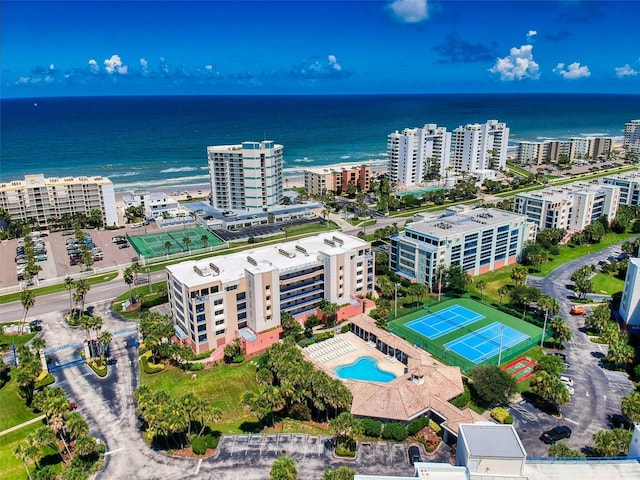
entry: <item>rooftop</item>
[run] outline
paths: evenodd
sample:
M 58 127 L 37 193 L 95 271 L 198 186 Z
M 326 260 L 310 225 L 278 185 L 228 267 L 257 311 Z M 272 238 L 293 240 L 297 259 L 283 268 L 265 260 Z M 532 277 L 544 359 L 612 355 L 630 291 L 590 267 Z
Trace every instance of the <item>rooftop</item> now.
M 424 215 L 421 220 L 415 221 L 406 225 L 405 229 L 425 234 L 431 237 L 443 237 L 452 236 L 480 229 L 487 225 L 492 226 L 510 223 L 516 221 L 526 222 L 526 216 L 498 209 L 488 208 L 478 208 L 476 209 L 463 211 L 459 212 L 447 211 L 447 213 L 437 216 L 433 215 L 430 216 Z
M 467 447 L 470 456 L 485 457 L 516 458 L 521 459 L 526 457 L 526 453 L 514 428 L 512 425 L 498 425 L 490 423 L 476 423 L 471 425 L 465 424 L 460 426 L 460 433 L 458 441 L 464 441 Z

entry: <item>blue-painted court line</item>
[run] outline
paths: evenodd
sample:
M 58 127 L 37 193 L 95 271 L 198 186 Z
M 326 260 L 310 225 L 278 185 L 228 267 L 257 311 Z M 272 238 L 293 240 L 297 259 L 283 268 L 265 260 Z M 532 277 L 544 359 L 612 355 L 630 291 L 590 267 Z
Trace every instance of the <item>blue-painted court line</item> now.
M 405 326 L 428 338 L 433 340 L 463 327 L 485 317 L 460 305 L 453 305 L 442 310 L 428 314 L 405 324 Z
M 447 343 L 444 346 L 446 350 L 453 351 L 474 363 L 479 363 L 493 357 L 499 353 L 501 341 L 503 351 L 524 341 L 530 338 L 529 336 L 498 322 L 495 322 L 476 331 L 473 331 L 464 336 Z

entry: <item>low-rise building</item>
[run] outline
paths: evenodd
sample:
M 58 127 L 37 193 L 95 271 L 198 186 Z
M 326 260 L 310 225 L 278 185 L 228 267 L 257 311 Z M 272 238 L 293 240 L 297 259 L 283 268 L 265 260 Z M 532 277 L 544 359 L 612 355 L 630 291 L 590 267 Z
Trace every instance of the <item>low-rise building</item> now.
M 371 183 L 372 169 L 369 165 L 361 165 L 359 166 L 345 166 L 308 168 L 304 170 L 305 186 L 305 190 L 312 195 L 324 195 L 328 192 L 333 192 L 339 194 L 346 191 L 350 183 L 356 187 L 361 191 L 369 191 Z
M 616 175 L 607 176 L 603 178 L 603 183 L 618 186 L 620 189 L 620 204 L 631 206 L 640 206 L 640 170 L 638 171 L 628 172 Z
M 391 237 L 391 246 L 389 256 L 389 267 L 398 274 L 412 281 L 437 288 L 439 271 L 443 267 L 460 266 L 471 275 L 477 275 L 515 263 L 520 258 L 523 246 L 527 241 L 535 239 L 536 226 L 523 215 L 492 208 L 453 207 L 448 209 L 441 215 L 417 214 L 415 221 L 407 224 L 404 231 Z
M 630 258 L 628 261 L 627 271 L 625 279 L 625 283 L 621 299 L 619 311 L 620 315 L 629 329 L 640 329 L 640 258 Z
M 352 236 L 336 232 L 323 234 L 277 245 L 261 247 L 234 254 L 189 261 L 167 267 L 169 303 L 178 338 L 185 341 L 197 352 L 223 347 L 239 335 L 249 341 L 256 341 L 262 333 L 275 331 L 281 327 L 281 312 L 286 312 L 298 318 L 315 312 L 322 299 L 340 305 L 349 304 L 351 299 L 372 292 L 374 287 L 374 257 L 369 243 Z
M 562 229 L 574 232 L 582 230 L 594 221 L 605 215 L 611 220 L 616 216 L 620 201 L 620 188 L 616 186 L 581 182 L 527 192 L 518 193 L 514 198 L 514 211 L 525 216 L 537 225 L 539 230 L 554 228 Z
M 104 226 L 118 226 L 118 220 L 115 196 L 113 183 L 107 178 L 102 176 L 82 177 L 45 178 L 43 174 L 25 175 L 24 180 L 17 180 L 0 184 L 0 208 L 6 210 L 10 215 L 12 220 L 31 220 L 39 227 L 48 228 L 53 219 L 80 214 L 90 217 L 95 209 L 101 213 L 101 219 Z

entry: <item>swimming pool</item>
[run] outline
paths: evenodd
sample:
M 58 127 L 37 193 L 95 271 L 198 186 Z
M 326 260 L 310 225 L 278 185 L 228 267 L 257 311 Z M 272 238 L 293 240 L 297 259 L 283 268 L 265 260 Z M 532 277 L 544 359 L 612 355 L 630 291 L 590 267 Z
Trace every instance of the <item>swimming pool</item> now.
M 382 382 L 389 382 L 397 378 L 395 375 L 389 372 L 381 370 L 378 366 L 378 362 L 374 358 L 368 357 L 361 357 L 353 363 L 346 365 L 336 367 L 334 371 L 339 378 L 347 379 Z

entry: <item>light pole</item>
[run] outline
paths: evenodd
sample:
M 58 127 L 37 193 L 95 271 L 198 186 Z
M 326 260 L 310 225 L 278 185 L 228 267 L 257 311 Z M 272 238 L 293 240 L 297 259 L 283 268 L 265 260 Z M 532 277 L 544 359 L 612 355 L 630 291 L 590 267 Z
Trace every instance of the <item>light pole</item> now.
M 498 366 L 502 365 L 501 364 L 501 359 L 503 343 L 503 339 L 504 325 L 501 325 L 500 330 L 500 340 L 499 351 Z
M 442 266 L 441 264 L 439 268 L 438 287 L 438 301 L 439 303 L 441 299 L 442 281 Z
M 396 282 L 394 285 L 395 289 L 394 294 L 394 307 L 395 317 L 393 318 L 397 318 L 397 303 L 398 285 L 400 285 Z
M 545 317 L 543 327 L 542 337 L 541 340 L 540 345 L 542 348 L 544 343 L 545 337 L 546 329 L 548 317 L 549 310 L 547 309 L 545 309 Z

